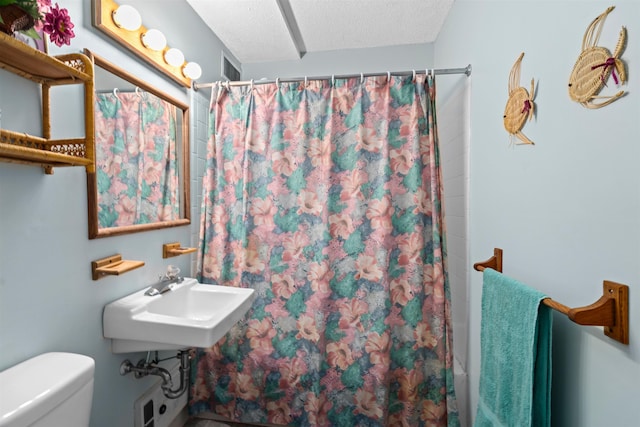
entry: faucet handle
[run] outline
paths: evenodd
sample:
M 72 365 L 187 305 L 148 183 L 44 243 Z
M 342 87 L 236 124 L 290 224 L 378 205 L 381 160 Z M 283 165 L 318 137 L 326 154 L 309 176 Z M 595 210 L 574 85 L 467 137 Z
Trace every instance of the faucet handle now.
M 172 265 L 169 265 L 167 268 L 166 277 L 170 279 L 172 279 L 177 278 L 180 271 L 181 270 L 177 267 Z

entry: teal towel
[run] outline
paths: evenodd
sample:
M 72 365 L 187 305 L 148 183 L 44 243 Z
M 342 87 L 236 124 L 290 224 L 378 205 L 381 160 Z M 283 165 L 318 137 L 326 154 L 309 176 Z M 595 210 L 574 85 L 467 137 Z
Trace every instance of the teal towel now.
M 541 303 L 545 295 L 513 279 L 508 278 L 496 271 L 488 268 L 484 270 L 483 281 L 481 331 L 481 365 L 478 407 L 474 427 L 499 427 L 503 426 L 524 427 L 530 426 L 545 427 L 550 426 L 551 364 L 551 338 L 552 314 L 550 308 Z

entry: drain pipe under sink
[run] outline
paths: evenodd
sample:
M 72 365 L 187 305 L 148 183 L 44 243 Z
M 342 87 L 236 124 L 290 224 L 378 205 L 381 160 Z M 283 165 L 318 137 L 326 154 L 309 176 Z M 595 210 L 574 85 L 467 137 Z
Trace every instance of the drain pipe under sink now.
M 165 396 L 170 399 L 175 399 L 181 396 L 189 388 L 190 356 L 190 350 L 187 349 L 179 351 L 176 357 L 180 359 L 180 382 L 177 389 L 172 390 L 173 386 L 171 375 L 167 369 L 157 366 L 154 361 L 148 362 L 147 360 L 141 359 L 135 367 L 128 359 L 123 362 L 120 367 L 120 373 L 122 376 L 134 371 L 135 378 L 142 378 L 150 375 L 159 376 L 162 380 L 161 387 Z

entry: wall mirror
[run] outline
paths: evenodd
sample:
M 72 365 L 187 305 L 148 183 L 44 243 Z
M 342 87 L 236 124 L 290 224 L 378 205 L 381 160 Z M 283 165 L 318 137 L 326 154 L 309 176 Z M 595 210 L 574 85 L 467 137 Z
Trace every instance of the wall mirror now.
M 93 60 L 95 71 L 94 122 L 95 134 L 95 172 L 87 172 L 89 231 L 90 239 L 189 224 L 189 110 L 188 106 L 86 49 L 85 54 Z

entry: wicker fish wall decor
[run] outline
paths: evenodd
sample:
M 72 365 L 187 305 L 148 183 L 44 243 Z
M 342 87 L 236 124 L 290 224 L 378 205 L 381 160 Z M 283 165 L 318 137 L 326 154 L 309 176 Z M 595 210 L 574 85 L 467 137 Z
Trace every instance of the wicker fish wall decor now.
M 569 79 L 568 89 L 570 98 L 587 108 L 595 109 L 608 105 L 626 94 L 623 90 L 611 95 L 603 96 L 599 94 L 611 76 L 616 85 L 623 84 L 628 80 L 624 62 L 620 58 L 626 46 L 627 35 L 626 28 L 622 27 L 617 44 L 612 55 L 607 48 L 597 45 L 606 17 L 615 7 L 611 6 L 590 24 L 583 38 L 582 50 L 575 64 Z
M 519 86 L 520 76 L 520 68 L 522 60 L 524 56 L 524 52 L 522 52 L 512 67 L 509 78 L 509 95 L 505 109 L 503 119 L 505 128 L 510 135 L 513 143 L 515 136 L 522 142 L 518 144 L 528 144 L 532 145 L 535 143 L 525 136 L 521 131 L 526 121 L 533 118 L 535 109 L 534 100 L 534 79 L 531 80 L 531 85 L 529 93 L 524 87 Z

